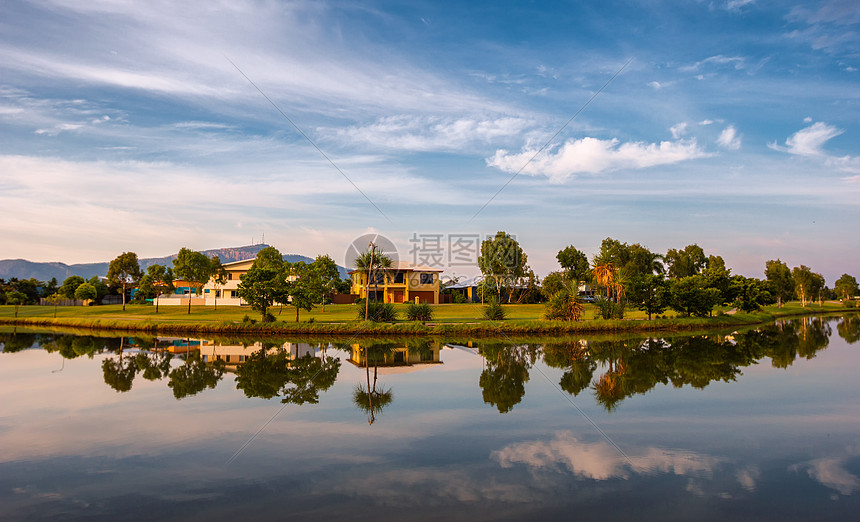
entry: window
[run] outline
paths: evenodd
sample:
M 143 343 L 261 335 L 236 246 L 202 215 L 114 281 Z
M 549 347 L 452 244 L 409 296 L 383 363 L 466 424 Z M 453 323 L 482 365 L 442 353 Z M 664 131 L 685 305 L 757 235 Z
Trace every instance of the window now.
M 428 285 L 433 284 L 434 277 L 434 273 L 421 273 L 420 276 L 420 284 L 424 285 Z
M 231 298 L 235 298 L 238 297 L 237 292 L 236 290 L 231 290 L 230 292 L 230 296 Z
M 374 272 L 372 277 L 371 280 L 371 284 L 375 284 L 382 285 L 384 284 L 384 273 L 380 272 Z
M 394 283 L 397 284 L 403 284 L 404 282 L 404 273 L 402 272 L 396 272 L 394 276 Z
M 234 279 L 233 278 L 233 274 L 232 273 L 228 273 L 227 275 L 227 279 L 230 280 Z

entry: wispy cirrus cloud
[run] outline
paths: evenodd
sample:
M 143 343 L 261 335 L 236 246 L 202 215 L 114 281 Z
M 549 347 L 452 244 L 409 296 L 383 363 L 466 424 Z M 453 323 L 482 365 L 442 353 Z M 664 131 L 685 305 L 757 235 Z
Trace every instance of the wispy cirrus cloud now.
M 626 169 L 642 169 L 662 165 L 668 165 L 710 156 L 698 144 L 695 139 L 681 139 L 674 141 L 663 141 L 658 143 L 630 142 L 623 143 L 616 139 L 602 139 L 587 137 L 582 139 L 570 140 L 559 146 L 535 155 L 539 149 L 533 146 L 528 146 L 518 153 L 512 153 L 506 150 L 497 150 L 495 155 L 485 160 L 488 166 L 494 167 L 506 172 L 519 172 L 535 176 L 546 176 L 552 183 L 561 183 L 577 174 L 595 174 Z M 536 158 L 529 162 L 532 157 Z
M 831 155 L 824 150 L 824 145 L 830 140 L 844 133 L 842 129 L 827 124 L 823 122 L 816 122 L 811 125 L 794 133 L 785 140 L 785 145 L 781 146 L 774 142 L 767 144 L 771 149 L 799 156 L 822 159 L 825 164 L 846 172 L 860 173 L 860 157 L 848 155 L 842 156 Z M 846 178 L 847 181 L 856 181 L 856 177 Z
M 680 67 L 679 70 L 683 72 L 696 72 L 708 65 L 718 65 L 722 66 L 727 65 L 731 66 L 737 70 L 743 69 L 746 65 L 746 61 L 743 57 L 733 56 L 725 56 L 721 54 L 709 57 L 690 65 Z
M 467 117 L 455 118 L 439 116 L 399 115 L 380 118 L 368 125 L 357 125 L 344 128 L 320 129 L 321 134 L 328 137 L 336 137 L 349 143 L 367 145 L 383 149 L 396 149 L 418 151 L 447 151 L 469 149 L 477 143 L 486 144 L 502 139 L 519 136 L 535 123 L 531 120 L 520 117 L 509 116 L 487 117 Z
M 822 122 L 816 122 L 810 126 L 798 131 L 786 139 L 784 148 L 774 142 L 768 145 L 773 149 L 796 155 L 807 156 L 824 156 L 826 155 L 822 148 L 825 143 L 831 139 L 842 134 L 844 131 L 835 127 Z

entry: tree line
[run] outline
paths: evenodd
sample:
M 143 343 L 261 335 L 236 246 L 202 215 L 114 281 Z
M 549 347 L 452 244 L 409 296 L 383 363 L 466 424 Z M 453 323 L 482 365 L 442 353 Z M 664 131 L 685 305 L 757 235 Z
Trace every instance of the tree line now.
M 604 319 L 622 318 L 627 307 L 633 307 L 647 313 L 649 319 L 671 309 L 685 316 L 709 316 L 717 305 L 731 305 L 744 312 L 751 312 L 775 303 L 782 307 L 786 301 L 798 299 L 804 307 L 808 302 L 840 298 L 847 301 L 860 293 L 856 277 L 844 273 L 835 283 L 833 289 L 828 288 L 822 275 L 803 265 L 791 269 L 780 259 L 766 261 L 763 279 L 733 275 L 720 255 L 708 255 L 697 243 L 658 254 L 637 243 L 629 244 L 610 238 L 604 239 L 598 252 L 590 259 L 572 244 L 558 251 L 556 258 L 562 270 L 550 272 L 540 282 L 527 264 L 527 256 L 515 238 L 502 231 L 482 242 L 479 266 L 484 276 L 483 291 L 501 302 L 504 293 L 508 302 L 547 302 L 546 319 L 578 320 L 583 312 L 581 286 L 588 284 L 597 295 L 595 303 Z

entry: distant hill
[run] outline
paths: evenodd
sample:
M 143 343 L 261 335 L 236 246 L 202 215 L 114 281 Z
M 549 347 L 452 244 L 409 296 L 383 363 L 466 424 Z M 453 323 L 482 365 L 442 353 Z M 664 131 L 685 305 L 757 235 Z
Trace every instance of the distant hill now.
M 0 260 L 0 278 L 7 279 L 14 277 L 20 279 L 35 278 L 46 282 L 55 277 L 59 282 L 72 275 L 77 275 L 88 279 L 94 276 L 104 277 L 107 273 L 111 261 L 96 263 L 75 264 L 69 265 L 59 262 L 34 262 L 22 259 Z M 224 263 L 254 258 L 259 251 L 271 245 L 263 244 L 216 249 L 201 251 L 208 257 L 215 255 Z M 138 259 L 142 270 L 151 265 L 158 264 L 172 267 L 172 260 L 176 258 L 177 254 L 163 257 Z M 285 260 L 291 262 L 310 262 L 314 260 L 306 256 L 294 254 L 283 255 Z M 342 278 L 346 277 L 347 269 L 338 266 Z

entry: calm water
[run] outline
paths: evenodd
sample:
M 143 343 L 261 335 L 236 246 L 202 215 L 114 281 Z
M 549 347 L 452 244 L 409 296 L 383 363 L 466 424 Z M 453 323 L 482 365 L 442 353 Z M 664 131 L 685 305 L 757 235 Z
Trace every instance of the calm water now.
M 856 315 L 783 322 L 755 330 L 700 336 L 514 340 L 507 342 L 363 341 L 311 339 L 185 339 L 76 336 L 59 332 L 0 331 L 0 519 L 121 519 L 234 520 L 254 516 L 260 519 L 599 519 L 857 519 L 860 507 L 860 320 Z

